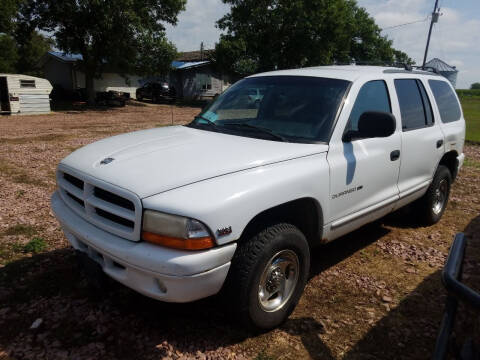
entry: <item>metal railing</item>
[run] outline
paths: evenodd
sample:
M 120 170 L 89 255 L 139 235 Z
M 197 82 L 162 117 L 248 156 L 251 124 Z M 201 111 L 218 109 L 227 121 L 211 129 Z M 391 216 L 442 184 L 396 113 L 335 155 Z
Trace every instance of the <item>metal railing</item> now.
M 462 232 L 456 235 L 450 250 L 446 263 L 442 272 L 442 280 L 448 294 L 445 309 L 437 339 L 433 356 L 434 360 L 446 359 L 449 350 L 450 336 L 454 327 L 457 310 L 459 301 L 465 302 L 476 309 L 480 309 L 480 294 L 465 285 L 461 282 L 462 270 L 465 255 L 466 239 Z M 473 349 L 469 349 L 467 345 L 459 358 L 465 360 L 471 360 L 478 359 L 478 355 L 474 354 Z

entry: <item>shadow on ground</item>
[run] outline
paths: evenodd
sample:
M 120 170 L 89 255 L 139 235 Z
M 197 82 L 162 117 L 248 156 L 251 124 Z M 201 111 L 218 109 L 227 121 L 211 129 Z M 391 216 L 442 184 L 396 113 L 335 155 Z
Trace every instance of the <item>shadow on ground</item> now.
M 9 264 L 0 270 L 0 346 L 15 358 L 71 358 L 96 357 L 128 359 L 137 358 L 156 358 L 170 355 L 176 351 L 193 355 L 197 352 L 220 351 L 230 345 L 239 343 L 252 334 L 246 332 L 228 316 L 219 296 L 188 304 L 166 304 L 144 297 L 112 281 L 106 289 L 100 293 L 92 291 L 83 275 L 77 268 L 73 251 L 62 249 L 24 259 Z M 379 321 L 346 355 L 346 359 L 428 358 L 432 351 L 442 312 L 445 298 L 438 271 L 426 279 L 395 308 Z M 376 222 L 312 252 L 312 277 L 322 272 L 384 236 L 390 231 Z M 334 359 L 328 348 L 317 335 L 322 326 L 314 318 L 289 319 L 282 329 L 300 337 L 305 347 L 313 359 Z M 42 319 L 42 323 L 35 331 L 29 328 L 36 319 Z M 480 217 L 476 217 L 466 230 L 480 225 Z
M 361 359 L 427 359 L 432 355 L 444 308 L 446 293 L 441 283 L 441 270 L 428 277 L 396 307 L 380 320 L 373 327 L 343 358 L 348 360 Z M 289 320 L 285 326 L 286 330 L 292 332 L 288 329 L 296 329 L 292 334 L 300 336 L 303 344 L 312 359 L 330 360 L 335 358 L 324 343 L 319 338 L 317 334 L 323 332 L 322 325 L 312 318 L 305 318 Z M 478 319 L 478 314 L 465 307 L 460 307 L 456 323 L 456 337 L 452 341 L 451 352 L 457 351 L 466 339 L 478 337 L 478 321 L 471 319 Z M 471 266 L 472 270 L 477 269 L 480 262 L 480 216 L 472 221 L 464 230 L 470 243 L 467 247 L 466 264 L 475 265 Z M 345 253 L 359 250 L 368 244 L 359 244 L 356 250 L 347 241 Z M 341 240 L 339 245 L 332 243 L 333 254 L 341 252 L 343 248 L 341 244 L 346 238 Z M 480 278 L 478 275 L 471 286 L 480 290 Z M 365 241 L 369 243 L 376 240 L 375 232 Z M 352 237 L 360 232 L 367 231 L 365 228 L 351 234 Z M 404 222 L 405 227 L 413 226 Z M 380 231 L 377 227 L 370 231 Z

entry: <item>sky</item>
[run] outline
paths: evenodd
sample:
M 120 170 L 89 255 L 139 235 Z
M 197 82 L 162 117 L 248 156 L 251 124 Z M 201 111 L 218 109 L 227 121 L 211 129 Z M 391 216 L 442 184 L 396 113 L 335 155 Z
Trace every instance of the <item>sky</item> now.
M 480 81 L 480 0 L 439 0 L 439 4 L 442 14 L 438 23 L 434 24 L 428 56 L 428 60 L 437 57 L 456 67 L 459 71 L 457 82 L 457 88 L 469 88 L 471 83 Z M 394 47 L 405 52 L 419 64 L 422 63 L 429 25 L 428 17 L 433 10 L 434 0 L 357 0 L 359 5 L 365 8 L 374 18 L 379 26 L 383 29 L 382 34 L 393 40 Z M 167 37 L 176 44 L 178 51 L 185 51 L 198 50 L 203 40 L 206 49 L 213 48 L 221 33 L 215 26 L 216 21 L 229 11 L 229 7 L 220 0 L 188 0 L 186 10 L 180 14 L 177 26 L 167 26 Z M 386 28 L 409 22 L 417 22 L 413 24 L 387 29 Z

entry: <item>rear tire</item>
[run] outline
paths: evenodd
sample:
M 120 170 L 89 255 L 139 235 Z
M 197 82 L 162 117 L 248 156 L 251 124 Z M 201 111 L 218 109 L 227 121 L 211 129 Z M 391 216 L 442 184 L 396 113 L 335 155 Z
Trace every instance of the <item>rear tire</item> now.
M 291 224 L 281 223 L 266 228 L 251 238 L 239 244 L 232 261 L 226 284 L 226 288 L 230 306 L 242 322 L 248 327 L 257 330 L 266 330 L 274 328 L 284 322 L 294 309 L 302 294 L 307 280 L 310 264 L 310 253 L 307 241 L 303 233 Z
M 448 168 L 440 164 L 426 193 L 419 201 L 419 208 L 421 212 L 421 216 L 425 225 L 432 225 L 438 222 L 441 218 L 444 212 L 448 202 L 452 180 L 452 176 Z

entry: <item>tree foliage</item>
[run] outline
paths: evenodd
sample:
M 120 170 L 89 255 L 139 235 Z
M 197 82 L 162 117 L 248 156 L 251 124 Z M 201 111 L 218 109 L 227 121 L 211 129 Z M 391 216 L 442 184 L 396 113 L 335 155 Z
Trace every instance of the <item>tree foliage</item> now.
M 381 30 L 363 7 L 358 7 L 355 0 L 222 0 L 231 6 L 230 12 L 217 22 L 217 26 L 226 32 L 216 46 L 216 59 L 220 66 L 244 74 L 275 69 L 293 68 L 336 63 L 365 62 L 413 62 L 406 54 L 392 48 L 392 41 L 381 35 Z
M 2 0 L 0 3 L 0 33 L 4 33 L 0 37 L 0 72 L 20 73 L 34 75 L 40 75 L 41 71 L 39 67 L 40 59 L 52 48 L 54 41 L 37 32 L 34 25 L 23 18 L 22 11 L 27 3 L 21 0 Z
M 15 40 L 10 36 L 6 34 L 0 34 L 0 73 L 12 73 L 16 72 L 16 65 L 18 58 L 18 54 Z
M 476 83 L 471 84 L 470 89 L 475 90 L 476 90 L 480 89 L 480 83 L 478 82 L 474 82 Z
M 0 0 L 0 33 L 4 33 L 9 34 L 13 31 L 15 24 L 15 20 L 17 13 L 19 2 L 19 0 Z
M 51 33 L 55 36 L 57 47 L 66 53 L 78 53 L 82 55 L 83 59 L 81 64 L 85 73 L 87 92 L 90 102 L 94 99 L 93 79 L 108 70 L 114 71 L 125 75 L 130 73 L 155 75 L 166 73 L 169 69 L 176 52 L 174 45 L 166 40 L 164 23 L 176 24 L 178 13 L 185 8 L 186 0 L 30 0 L 26 0 L 22 11 L 24 22 Z

